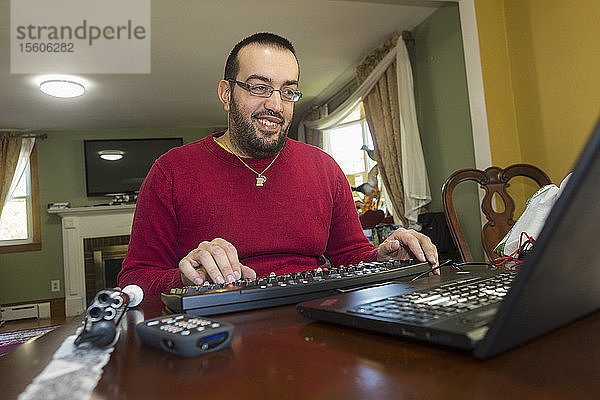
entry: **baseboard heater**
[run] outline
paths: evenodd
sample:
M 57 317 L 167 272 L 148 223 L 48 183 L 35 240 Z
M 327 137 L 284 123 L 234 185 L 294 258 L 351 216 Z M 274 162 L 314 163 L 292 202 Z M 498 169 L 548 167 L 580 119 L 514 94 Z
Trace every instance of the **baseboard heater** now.
M 1 307 L 1 319 L 5 321 L 36 318 L 37 319 L 50 318 L 50 302 L 45 303 L 27 304 L 8 306 Z

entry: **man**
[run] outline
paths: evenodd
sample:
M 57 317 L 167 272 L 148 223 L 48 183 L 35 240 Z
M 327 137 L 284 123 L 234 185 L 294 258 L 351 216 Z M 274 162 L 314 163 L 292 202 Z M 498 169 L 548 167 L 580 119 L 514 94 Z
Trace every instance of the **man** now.
M 133 283 L 141 286 L 146 293 L 159 293 L 182 285 L 201 284 L 207 280 L 219 283 L 232 282 L 244 278 L 308 270 L 324 264 L 326 257 L 335 265 L 413 256 L 437 266 L 437 250 L 428 237 L 412 230 L 399 229 L 377 248 L 369 244 L 362 231 L 348 182 L 333 159 L 319 149 L 287 138 L 295 102 L 302 96 L 298 90 L 299 67 L 293 46 L 285 38 L 269 33 L 259 33 L 246 38 L 235 46 L 227 60 L 224 78 L 218 84 L 218 96 L 227 113 L 228 129 L 168 152 L 156 161 L 143 184 L 139 194 L 128 252 L 118 279 L 121 286 Z

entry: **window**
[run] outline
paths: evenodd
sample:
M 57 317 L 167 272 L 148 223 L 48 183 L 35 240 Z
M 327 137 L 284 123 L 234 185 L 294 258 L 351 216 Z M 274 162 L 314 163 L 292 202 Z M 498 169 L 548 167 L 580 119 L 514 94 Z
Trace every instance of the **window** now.
M 351 186 L 356 187 L 367 181 L 368 172 L 377 163 L 368 157 L 367 152 L 360 149 L 364 146 L 373 149 L 372 139 L 366 121 L 362 115 L 362 107 L 357 107 L 353 112 L 340 123 L 337 127 L 325 132 L 324 139 L 324 145 L 325 149 L 336 161 L 346 175 Z M 360 197 L 356 192 L 353 192 L 356 200 Z
M 38 180 L 37 151 L 37 146 L 34 146 L 29 159 L 29 162 L 21 178 L 13 195 L 8 200 L 2 211 L 0 218 L 0 253 L 41 250 L 40 210 Z

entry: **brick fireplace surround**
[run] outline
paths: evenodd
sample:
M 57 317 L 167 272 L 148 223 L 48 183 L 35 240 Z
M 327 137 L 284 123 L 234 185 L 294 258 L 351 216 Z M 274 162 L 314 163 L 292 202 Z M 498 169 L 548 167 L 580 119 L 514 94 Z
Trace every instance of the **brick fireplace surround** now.
M 93 286 L 91 282 L 96 279 L 91 277 L 90 267 L 88 265 L 88 290 L 86 291 L 86 258 L 94 257 L 94 251 L 114 245 L 123 245 L 128 243 L 128 237 L 130 233 L 135 205 L 131 204 L 111 206 L 83 207 L 54 210 L 48 210 L 48 214 L 54 214 L 61 217 L 64 267 L 65 312 L 67 316 L 79 315 L 87 308 L 88 298 L 96 294 L 87 291 L 96 291 L 97 286 Z

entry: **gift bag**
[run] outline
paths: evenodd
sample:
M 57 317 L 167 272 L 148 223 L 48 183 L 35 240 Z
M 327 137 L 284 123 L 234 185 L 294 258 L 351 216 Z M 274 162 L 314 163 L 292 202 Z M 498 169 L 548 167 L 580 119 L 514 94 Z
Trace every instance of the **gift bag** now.
M 561 183 L 560 188 L 553 184 L 544 186 L 541 188 L 528 199 L 525 211 L 523 213 L 512 228 L 494 249 L 495 253 L 502 257 L 508 256 L 514 253 L 519 247 L 522 233 L 524 232 L 535 240 L 538 236 L 553 205 L 560 194 L 570 175 L 570 173 Z

